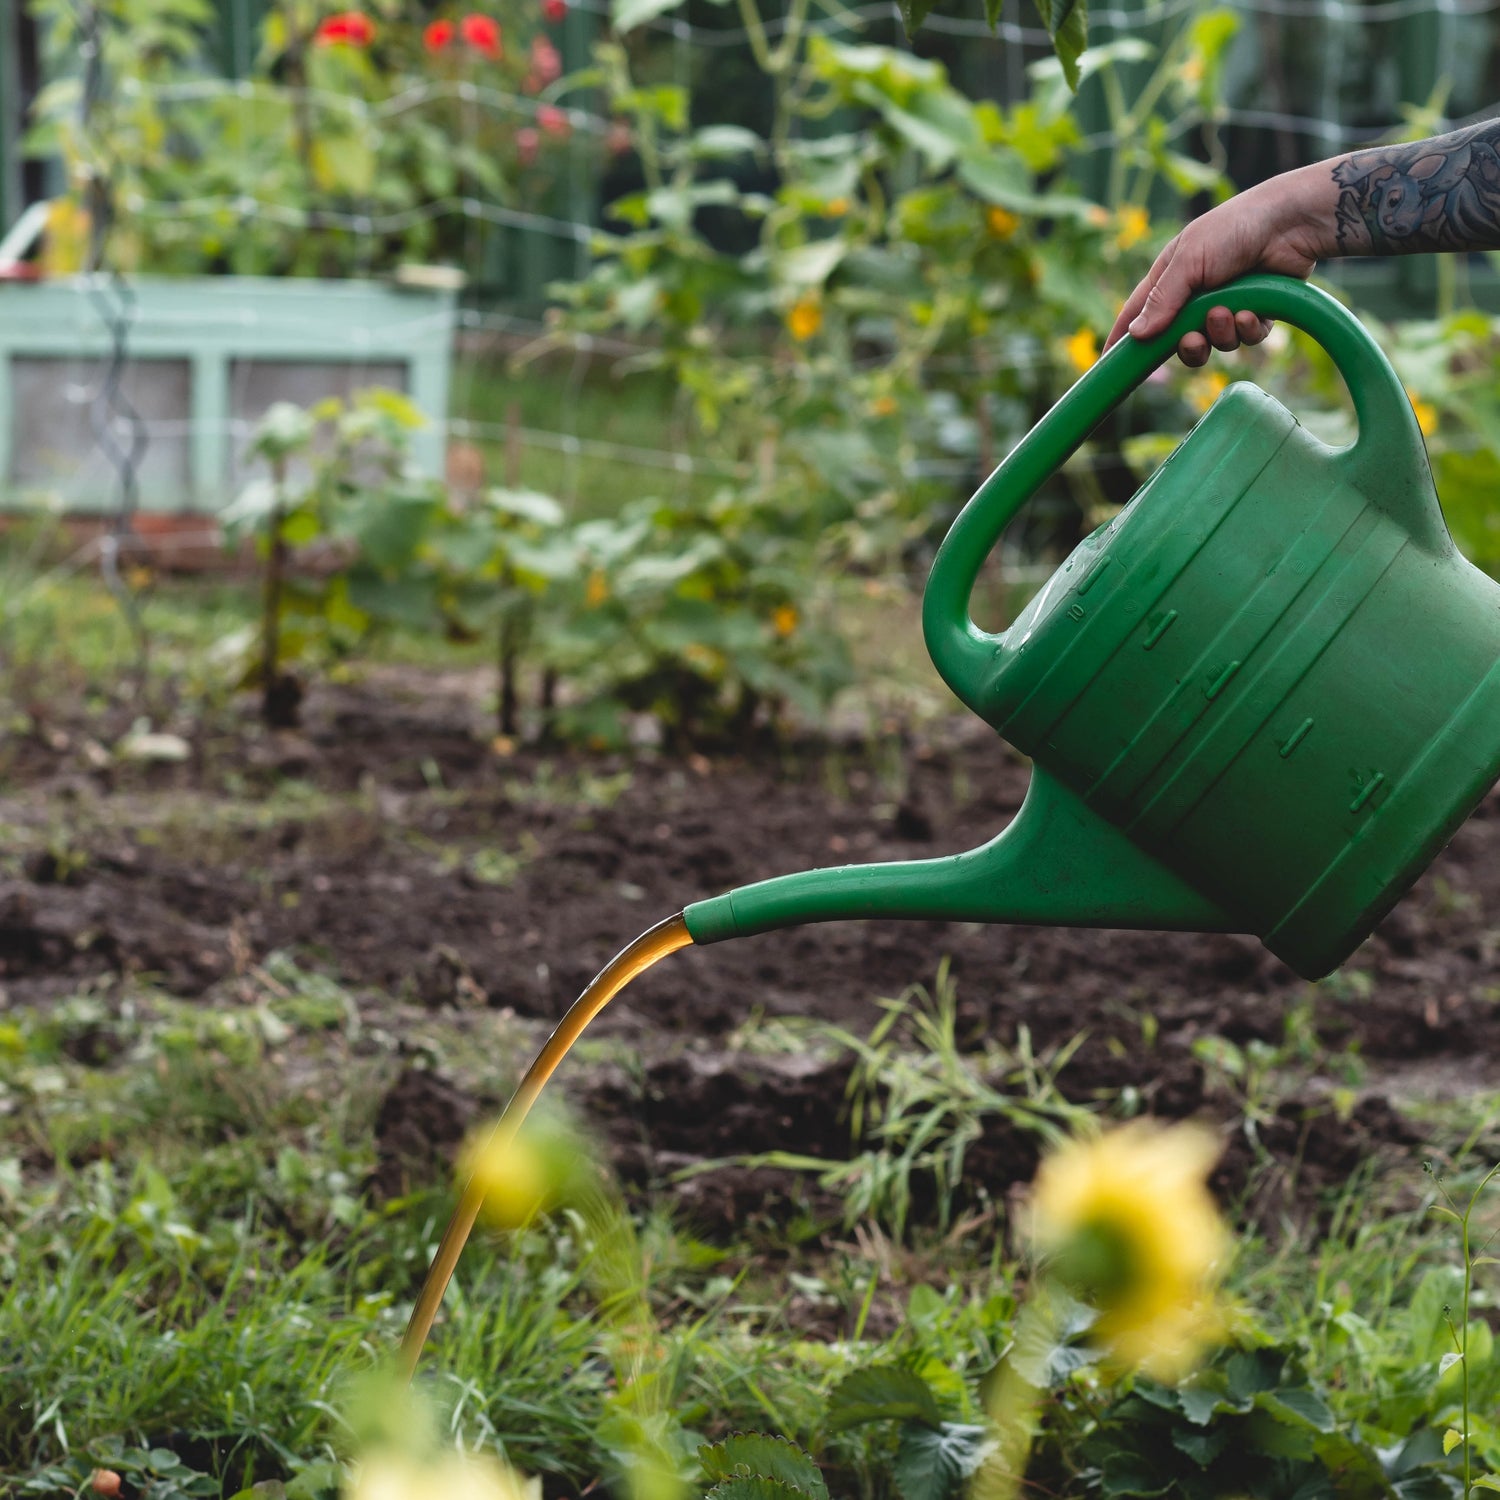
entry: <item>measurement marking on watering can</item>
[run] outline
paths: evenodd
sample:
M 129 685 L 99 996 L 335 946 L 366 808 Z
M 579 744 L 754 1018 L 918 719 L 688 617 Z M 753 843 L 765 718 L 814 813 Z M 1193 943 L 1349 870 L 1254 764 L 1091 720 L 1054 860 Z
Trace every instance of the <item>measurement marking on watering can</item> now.
M 1314 722 L 1313 717 L 1308 717 L 1280 744 L 1279 756 L 1284 759 L 1290 757 L 1307 736 L 1313 726 Z
M 1178 617 L 1178 611 L 1174 609 L 1166 613 L 1150 631 L 1142 643 L 1143 649 L 1149 651 L 1159 642 Z
M 1385 784 L 1387 779 L 1384 773 L 1376 773 L 1359 791 L 1349 806 L 1349 811 L 1356 814 L 1367 804 L 1378 789 Z
M 1081 597 L 1089 592 L 1111 564 L 1112 559 L 1106 556 L 1096 562 L 1077 587 L 1077 596 Z
M 1218 673 L 1205 690 L 1206 696 L 1211 702 L 1220 694 L 1240 668 L 1241 662 L 1237 660 L 1231 662 Z

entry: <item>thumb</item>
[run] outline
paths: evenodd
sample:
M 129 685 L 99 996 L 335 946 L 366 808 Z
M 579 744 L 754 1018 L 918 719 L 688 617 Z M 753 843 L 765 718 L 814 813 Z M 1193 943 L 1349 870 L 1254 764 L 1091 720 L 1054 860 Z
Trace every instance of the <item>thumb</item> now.
M 1177 254 L 1169 263 L 1150 290 L 1141 311 L 1129 325 L 1130 335 L 1141 340 L 1152 338 L 1166 329 L 1197 288 L 1198 282 L 1183 255 Z

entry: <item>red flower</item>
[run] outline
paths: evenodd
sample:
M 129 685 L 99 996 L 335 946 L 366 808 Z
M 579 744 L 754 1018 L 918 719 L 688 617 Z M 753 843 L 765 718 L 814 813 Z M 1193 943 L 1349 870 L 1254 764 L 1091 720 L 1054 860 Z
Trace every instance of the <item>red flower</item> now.
M 436 54 L 448 48 L 454 39 L 456 28 L 451 20 L 440 19 L 432 22 L 423 30 L 423 45 L 429 53 Z
M 315 46 L 325 47 L 339 45 L 348 45 L 361 48 L 371 45 L 375 36 L 374 22 L 362 12 L 350 10 L 327 17 L 319 25 L 313 39 Z
M 472 14 L 463 18 L 459 24 L 459 32 L 464 42 L 491 60 L 499 60 L 503 54 L 501 26 L 492 18 L 484 15 Z
M 545 134 L 557 137 L 566 137 L 570 132 L 571 127 L 566 113 L 555 105 L 545 104 L 538 107 L 536 113 L 537 124 Z
M 532 72 L 539 78 L 543 86 L 551 83 L 559 77 L 562 69 L 560 55 L 557 49 L 546 36 L 539 34 L 533 37 L 531 49 Z
M 540 144 L 540 139 L 537 131 L 529 126 L 516 131 L 515 141 L 519 162 L 524 167 L 529 167 L 536 159 Z
M 567 0 L 543 0 L 542 10 L 545 21 L 552 25 L 561 24 L 566 17 L 568 12 Z

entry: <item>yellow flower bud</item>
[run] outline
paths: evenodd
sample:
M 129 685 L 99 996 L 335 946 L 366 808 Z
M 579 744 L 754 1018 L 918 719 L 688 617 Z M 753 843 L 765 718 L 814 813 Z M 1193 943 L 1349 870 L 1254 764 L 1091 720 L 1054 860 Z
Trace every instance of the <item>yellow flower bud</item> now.
M 786 324 L 794 339 L 803 343 L 814 337 L 822 328 L 823 315 L 820 303 L 815 297 L 808 295 L 801 298 L 793 305 L 787 316 Z
M 1406 393 L 1411 404 L 1421 433 L 1425 438 L 1435 433 L 1438 423 L 1438 414 L 1435 405 L 1423 399 L 1408 386 Z
M 995 237 L 1002 240 L 1010 238 L 1020 226 L 1021 222 L 1020 216 L 997 205 L 991 205 L 986 209 L 985 219 L 988 230 Z
M 1148 235 L 1150 227 L 1149 216 L 1144 208 L 1134 205 L 1126 205 L 1119 210 L 1116 243 L 1120 251 L 1128 250 Z
M 1093 331 L 1085 327 L 1081 327 L 1074 334 L 1064 341 L 1064 349 L 1069 361 L 1079 373 L 1086 372 L 1099 358 L 1099 351 L 1097 339 Z

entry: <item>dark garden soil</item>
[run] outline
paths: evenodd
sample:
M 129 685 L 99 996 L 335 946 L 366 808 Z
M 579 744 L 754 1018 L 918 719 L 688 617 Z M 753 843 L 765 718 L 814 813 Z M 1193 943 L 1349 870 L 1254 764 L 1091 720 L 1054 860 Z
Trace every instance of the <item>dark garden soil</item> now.
M 472 702 L 431 686 L 420 699 L 409 682 L 381 689 L 328 688 L 311 695 L 300 734 L 269 736 L 249 716 L 190 734 L 191 756 L 180 764 L 118 766 L 98 751 L 111 726 L 55 709 L 0 745 L 0 819 L 25 833 L 26 853 L 0 882 L 0 981 L 7 1004 L 36 1003 L 126 974 L 150 976 L 176 996 L 205 996 L 280 948 L 322 965 L 359 996 L 391 995 L 431 1010 L 505 1006 L 521 1018 L 555 1021 L 605 959 L 641 930 L 692 900 L 760 877 L 817 864 L 939 855 L 989 839 L 1017 810 L 1029 773 L 985 730 L 955 723 L 952 738 L 671 759 L 497 753 Z M 1145 1108 L 1165 1116 L 1235 1112 L 1193 1052 L 1202 1037 L 1281 1044 L 1293 1009 L 1307 1043 L 1358 1051 L 1367 1068 L 1352 1114 L 1340 1119 L 1330 1087 L 1274 1103 L 1253 1133 L 1305 1193 L 1342 1184 L 1373 1151 L 1413 1152 L 1419 1136 L 1399 1108 L 1403 1077 L 1494 1083 L 1500 1054 L 1500 800 L 1491 799 L 1335 982 L 1309 987 L 1250 938 L 921 923 L 854 923 L 805 928 L 677 954 L 634 985 L 597 1024 L 639 1058 L 639 1068 L 592 1068 L 571 1082 L 629 1183 L 661 1183 L 699 1159 L 773 1150 L 847 1157 L 846 1063 L 728 1048 L 729 1035 L 751 1016 L 814 1016 L 864 1031 L 878 1016 L 872 1001 L 932 980 L 945 957 L 957 986 L 961 1044 L 1014 1043 L 1024 1027 L 1037 1054 L 1087 1034 L 1057 1082 L 1080 1101 L 1134 1088 Z M 429 1153 L 449 1149 L 481 1106 L 492 1106 L 527 1059 L 497 1058 L 488 1100 L 412 1060 L 379 1108 L 377 1189 L 390 1193 L 426 1176 Z M 675 1189 L 690 1216 L 710 1234 L 739 1224 L 798 1193 L 789 1175 L 733 1169 L 691 1177 Z M 967 1172 L 977 1194 L 998 1197 L 1031 1173 L 1036 1153 L 1028 1136 L 997 1129 L 970 1148 Z M 1247 1182 L 1251 1134 L 1234 1128 L 1218 1184 L 1231 1196 Z

